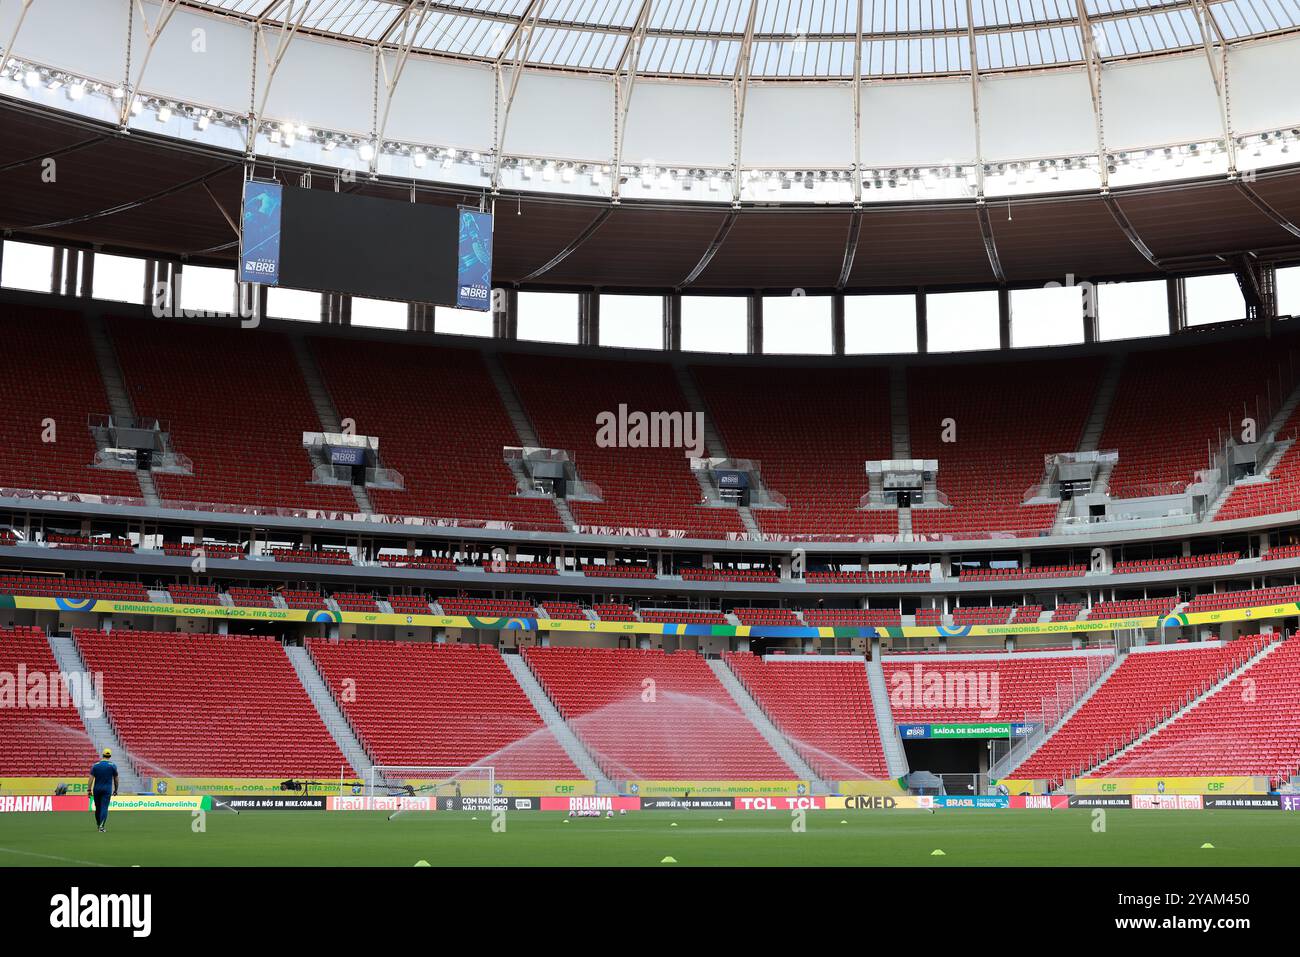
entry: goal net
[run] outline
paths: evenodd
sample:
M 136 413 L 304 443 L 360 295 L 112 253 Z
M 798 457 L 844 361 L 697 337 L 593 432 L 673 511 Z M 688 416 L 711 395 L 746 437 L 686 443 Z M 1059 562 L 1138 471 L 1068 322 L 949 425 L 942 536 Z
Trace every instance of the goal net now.
M 377 809 L 400 810 L 435 810 L 438 798 L 491 798 L 495 793 L 495 770 L 490 766 L 372 766 L 366 774 L 365 793 L 368 805 Z

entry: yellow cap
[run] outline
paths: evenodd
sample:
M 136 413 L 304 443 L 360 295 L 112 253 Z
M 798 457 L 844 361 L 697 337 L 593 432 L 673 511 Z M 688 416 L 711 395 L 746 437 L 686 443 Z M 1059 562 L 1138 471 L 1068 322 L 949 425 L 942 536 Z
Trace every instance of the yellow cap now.
M 111 749 L 105 748 L 102 752 L 102 756 L 107 759 L 111 757 Z

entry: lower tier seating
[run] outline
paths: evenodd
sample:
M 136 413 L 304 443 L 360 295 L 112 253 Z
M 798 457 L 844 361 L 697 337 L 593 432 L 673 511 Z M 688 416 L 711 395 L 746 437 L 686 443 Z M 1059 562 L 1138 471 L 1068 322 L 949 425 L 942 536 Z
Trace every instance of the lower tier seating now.
M 38 708 L 8 706 L 0 707 L 0 776 L 25 777 L 75 777 L 81 781 L 94 760 L 94 750 L 77 711 L 70 701 L 51 698 L 35 703 L 28 698 L 25 703 L 46 705 Z M 51 648 L 43 631 L 33 627 L 18 627 L 11 629 L 0 629 L 0 671 L 16 677 L 22 670 L 28 675 L 56 675 L 59 670 Z
M 1145 741 L 1100 769 L 1102 776 L 1139 776 L 1266 775 L 1273 786 L 1290 779 L 1300 768 L 1300 639 L 1292 637 L 1275 646 L 1237 677 Z
M 1058 685 L 1071 682 L 1071 673 L 1085 669 L 1087 662 L 1083 655 L 1029 655 L 1007 654 L 974 661 L 957 659 L 930 660 L 923 663 L 885 660 L 883 666 L 895 721 L 902 723 L 924 723 L 1002 721 L 1019 721 L 1040 713 L 1043 699 L 1056 693 Z
M 761 657 L 748 653 L 726 654 L 726 661 L 773 723 L 784 733 L 811 768 L 824 780 L 881 779 L 889 776 L 875 718 L 865 666 L 860 662 L 821 657 L 784 663 L 765 662 Z
M 1258 643 L 1242 641 L 1224 645 L 1186 646 L 1130 653 L 1107 679 L 1065 724 L 1047 739 L 1032 755 L 1008 776 L 1018 779 L 1046 779 L 1054 785 L 1081 773 L 1164 718 L 1208 687 L 1258 649 Z
M 577 779 L 582 777 L 531 704 L 499 653 L 489 646 L 352 640 L 335 643 L 313 638 L 307 648 L 369 755 L 382 765 L 448 766 L 491 765 L 497 779 Z
M 623 650 L 560 647 L 525 649 L 526 660 L 555 704 L 607 775 L 616 780 L 682 780 L 791 779 L 795 776 L 738 708 L 703 658 L 692 652 L 665 653 L 661 650 Z
M 137 768 L 144 774 L 279 778 L 310 775 L 336 779 L 346 761 L 316 712 L 280 643 L 270 638 L 145 632 L 77 630 L 74 635 L 89 670 L 104 673 L 104 698 L 109 719 Z

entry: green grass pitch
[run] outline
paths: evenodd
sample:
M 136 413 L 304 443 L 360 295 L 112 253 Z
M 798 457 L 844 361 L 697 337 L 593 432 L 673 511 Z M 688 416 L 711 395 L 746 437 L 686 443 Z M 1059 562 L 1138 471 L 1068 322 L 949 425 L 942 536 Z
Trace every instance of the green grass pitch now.
M 955 810 L 933 814 L 913 811 L 814 811 L 806 814 L 806 831 L 794 832 L 791 817 L 781 812 L 643 812 L 606 818 L 568 818 L 565 813 L 508 812 L 504 833 L 493 832 L 490 813 L 432 812 L 402 814 L 390 822 L 383 812 L 230 812 L 218 810 L 206 814 L 206 831 L 195 834 L 191 814 L 174 812 L 124 812 L 112 814 L 107 834 L 96 832 L 90 814 L 0 815 L 0 866 L 228 866 L 232 865 L 353 866 L 412 866 L 421 859 L 435 866 L 538 865 L 662 866 L 899 865 L 939 866 L 1006 865 L 1300 866 L 1300 814 L 1260 811 L 1149 812 L 1112 809 L 1106 813 L 1104 833 L 1094 831 L 1093 812 L 1087 810 L 1026 812 Z

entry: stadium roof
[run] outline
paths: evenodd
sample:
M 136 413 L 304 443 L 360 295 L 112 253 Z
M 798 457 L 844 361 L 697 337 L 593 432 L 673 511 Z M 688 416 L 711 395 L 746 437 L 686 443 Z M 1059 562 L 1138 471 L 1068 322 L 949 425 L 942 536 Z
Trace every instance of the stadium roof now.
M 844 80 L 861 77 L 945 76 L 972 72 L 972 50 L 978 73 L 1041 69 L 1083 64 L 1089 35 L 1100 60 L 1118 60 L 1192 50 L 1214 41 L 1226 43 L 1300 30 L 1300 4 L 1295 0 L 316 0 L 304 9 L 302 0 L 183 0 L 184 5 L 265 23 L 298 22 L 305 32 L 374 45 L 413 41 L 414 51 L 477 61 L 521 60 L 530 66 L 581 72 L 612 73 L 629 68 L 644 76 L 723 79 L 739 74 L 747 51 L 750 79 Z M 1207 15 L 1208 31 L 1201 28 L 1200 15 Z

